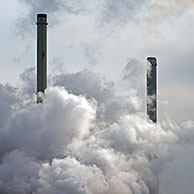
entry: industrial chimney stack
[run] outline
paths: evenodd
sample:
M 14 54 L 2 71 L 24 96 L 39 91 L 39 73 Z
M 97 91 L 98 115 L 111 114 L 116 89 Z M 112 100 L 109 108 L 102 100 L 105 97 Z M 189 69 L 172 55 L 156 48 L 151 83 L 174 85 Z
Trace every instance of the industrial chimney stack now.
M 47 15 L 45 14 L 38 14 L 37 17 L 37 56 L 37 96 L 37 103 L 39 103 L 43 101 L 39 95 L 39 92 L 42 92 L 44 95 L 44 92 L 47 87 L 47 24 L 48 26 L 47 19 Z
M 150 120 L 154 122 L 155 124 L 157 121 L 157 59 L 154 57 L 148 57 L 147 60 L 148 64 L 147 62 L 147 114 L 148 120 Z

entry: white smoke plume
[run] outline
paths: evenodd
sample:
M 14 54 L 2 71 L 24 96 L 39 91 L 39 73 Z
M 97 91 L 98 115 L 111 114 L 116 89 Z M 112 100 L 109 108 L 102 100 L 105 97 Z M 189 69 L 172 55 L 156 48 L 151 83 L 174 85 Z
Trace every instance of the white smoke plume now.
M 144 0 L 140 0 L 134 1 L 130 0 L 119 0 L 121 1 L 113 0 L 106 0 L 108 1 L 101 0 L 97 1 L 83 0 L 39 0 L 35 1 L 31 0 L 20 0 L 28 9 L 28 13 L 20 18 L 17 24 L 17 29 L 19 26 L 20 34 L 24 30 L 31 29 L 34 23 L 35 19 L 35 15 L 38 13 L 47 13 L 49 16 L 49 26 L 53 26 L 59 22 L 59 18 L 63 18 L 64 24 L 68 20 L 73 16 L 77 16 L 88 15 L 94 19 L 96 23 L 100 28 L 105 25 L 106 27 L 109 26 L 113 27 L 112 23 L 113 24 L 117 24 L 119 26 L 126 23 L 133 21 L 137 21 L 139 16 L 138 16 L 137 12 L 142 9 L 143 5 L 147 2 Z
M 138 91 L 138 95 L 139 93 L 142 97 L 143 96 L 145 92 L 145 85 L 144 87 L 145 79 L 145 62 L 140 59 L 136 58 L 129 58 L 127 61 L 127 63 L 123 70 L 123 81 L 126 81 L 130 89 L 131 88 L 132 88 Z
M 21 75 L 22 83 L 19 90 L 10 86 L 1 84 L 1 90 L 0 97 L 3 110 L 1 107 L 0 146 L 0 193 L 5 194 L 28 194 L 32 193 L 37 194 L 106 194 L 154 194 L 158 192 L 160 181 L 160 174 L 164 172 L 165 167 L 177 151 L 181 150 L 181 145 L 193 147 L 193 121 L 189 121 L 180 126 L 171 121 L 162 123 L 162 127 L 158 124 L 147 123 L 144 114 L 137 104 L 141 102 L 142 99 L 138 97 L 136 92 L 130 91 L 123 95 L 114 87 L 114 83 L 107 80 L 98 74 L 85 70 L 76 73 L 62 74 L 51 77 L 49 82 L 54 86 L 47 88 L 43 104 L 36 104 L 36 97 L 33 93 L 28 78 L 33 80 L 30 73 L 34 69 L 28 69 Z M 129 65 L 125 69 L 129 70 Z M 183 132 L 182 128 L 186 128 Z
M 194 5 L 194 0 L 165 0 L 161 1 L 155 0 L 135 0 L 137 1 L 129 0 L 121 0 L 119 1 L 115 0 L 111 0 L 103 1 L 105 0 L 100 0 L 96 2 L 92 2 L 88 0 L 39 0 L 35 1 L 31 0 L 19 0 L 22 2 L 29 8 L 29 14 L 27 20 L 29 21 L 33 19 L 36 14 L 40 12 L 44 12 L 50 15 L 50 23 L 52 23 L 52 18 L 54 17 L 53 21 L 56 23 L 57 19 L 58 18 L 54 16 L 59 16 L 65 14 L 65 15 L 70 14 L 74 15 L 92 13 L 92 15 L 95 15 L 96 19 L 102 22 L 111 23 L 115 23 L 119 25 L 126 23 L 130 21 L 141 22 L 142 19 L 148 22 L 152 22 L 149 20 L 159 20 L 163 17 L 171 15 L 177 15 L 183 13 L 188 10 L 192 9 Z M 23 18 L 21 18 L 24 23 Z
M 117 118 L 123 114 L 131 113 L 140 110 L 141 105 L 141 101 L 136 95 L 136 91 L 130 89 L 128 92 L 120 93 L 116 91 L 114 86 L 114 82 L 108 81 L 104 78 L 99 75 L 88 70 L 84 70 L 79 72 L 70 74 L 62 74 L 55 76 L 52 80 L 53 84 L 51 85 L 63 86 L 70 92 L 76 95 L 80 94 L 84 96 L 89 99 L 94 99 L 97 103 L 98 107 L 97 112 L 97 118 L 100 119 L 100 118 L 107 121 L 113 121 Z
M 101 0 L 98 2 L 92 2 L 88 0 L 54 0 L 39 0 L 35 1 L 31 0 L 27 1 L 28 0 L 20 0 L 20 1 L 25 3 L 30 9 L 30 14 L 35 14 L 39 12 L 45 12 L 49 14 L 56 14 L 56 13 L 61 11 L 67 13 L 74 14 L 85 13 L 93 11 L 95 12 L 96 11 L 101 13 L 104 20 L 110 21 L 117 20 L 119 19 L 120 21 L 131 18 L 137 9 L 147 2 L 144 0 L 138 0 L 135 2 L 131 0 L 130 1 L 126 0 L 122 0 L 118 1 L 114 0 L 109 0 L 107 1 Z
M 2 127 L 8 122 L 10 118 L 13 113 L 13 107 L 12 107 L 17 101 L 17 97 L 14 95 L 16 91 L 17 90 L 8 84 L 5 85 L 1 84 L 0 85 L 0 102 L 1 106 L 0 117 L 0 127 Z

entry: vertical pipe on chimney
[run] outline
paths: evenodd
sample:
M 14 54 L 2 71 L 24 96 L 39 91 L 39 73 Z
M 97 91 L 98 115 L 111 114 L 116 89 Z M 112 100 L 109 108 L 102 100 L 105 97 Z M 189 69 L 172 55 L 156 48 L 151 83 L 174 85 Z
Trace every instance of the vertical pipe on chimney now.
M 148 57 L 147 60 L 148 63 L 147 68 L 147 114 L 148 120 L 150 120 L 155 123 L 157 122 L 157 59 L 154 57 Z
M 40 92 L 44 93 L 45 90 L 47 86 L 47 24 L 48 26 L 47 19 L 47 15 L 45 14 L 37 14 L 37 52 L 37 94 Z M 42 102 L 42 100 L 38 95 L 37 99 L 37 103 Z

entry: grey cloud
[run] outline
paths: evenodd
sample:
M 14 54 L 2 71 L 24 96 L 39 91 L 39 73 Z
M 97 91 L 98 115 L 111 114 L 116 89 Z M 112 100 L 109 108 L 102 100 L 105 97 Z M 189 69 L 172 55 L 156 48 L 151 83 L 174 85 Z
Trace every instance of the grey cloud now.
M 59 75 L 52 80 L 55 87 L 48 90 L 44 104 L 37 107 L 32 85 L 34 81 L 32 69 L 27 70 L 21 77 L 22 84 L 21 89 L 17 89 L 20 94 L 12 87 L 8 87 L 2 84 L 0 88 L 0 100 L 1 104 L 0 115 L 1 158 L 0 169 L 0 189 L 3 193 L 26 194 L 33 192 L 38 194 L 51 193 L 74 193 L 98 194 L 111 193 L 118 194 L 141 193 L 147 194 L 156 193 L 158 188 L 157 175 L 161 173 L 169 159 L 169 154 L 174 160 L 173 164 L 177 171 L 183 169 L 193 159 L 189 156 L 193 155 L 193 125 L 184 124 L 180 126 L 172 126 L 172 120 L 164 128 L 158 125 L 146 124 L 144 120 L 144 113 L 140 112 L 141 99 L 137 94 L 137 88 L 142 91 L 142 85 L 136 82 L 142 70 L 140 60 L 129 60 L 124 70 L 124 80 L 129 83 L 129 90 L 125 93 L 121 93 L 114 87 L 114 83 L 103 78 L 98 74 L 86 70 L 81 72 Z M 113 22 L 117 24 L 128 21 L 136 16 L 136 11 L 144 5 L 139 0 L 136 6 L 133 1 L 109 1 L 100 6 L 98 12 L 100 16 L 101 22 Z M 64 7 L 68 14 L 83 13 L 83 7 L 78 4 L 74 5 L 66 1 L 25 1 L 31 10 L 30 15 L 27 19 L 25 24 L 34 19 L 37 12 L 44 11 L 54 16 L 61 12 Z M 180 182 L 178 188 L 185 188 L 184 192 L 190 194 L 193 190 L 193 184 Z M 150 17 L 158 22 L 158 17 L 166 13 L 157 8 Z M 178 193 L 175 181 L 180 179 L 180 175 L 175 173 L 173 179 L 174 193 Z M 184 151 L 182 147 L 191 149 L 181 162 L 181 158 Z M 190 175 L 193 163 L 186 168 L 184 176 Z M 63 88 L 57 88 L 64 85 L 67 91 Z M 13 108 L 17 105 L 17 109 Z
M 108 101 L 113 94 L 114 92 L 114 83 L 103 78 L 97 73 L 92 72 L 86 69 L 85 70 L 75 73 L 64 74 L 58 75 L 53 78 L 53 84 L 55 85 L 64 86 L 68 91 L 73 93 L 77 95 L 79 94 L 86 95 L 89 97 L 93 97 L 98 101 Z
M 18 101 L 17 94 L 17 89 L 8 84 L 0 84 L 0 102 L 1 106 L 0 117 L 0 127 L 1 127 L 7 124 L 8 120 L 12 117 L 12 115 L 14 112 L 14 107 L 13 109 L 14 104 Z
M 68 96 L 67 93 L 62 92 L 60 89 L 55 88 L 48 91 L 49 98 L 45 99 L 47 102 L 47 106 L 30 105 L 31 109 L 27 108 L 29 105 L 21 111 L 20 111 L 13 117 L 8 125 L 1 129 L 1 143 L 0 153 L 9 152 L 13 150 L 17 147 L 17 149 L 25 147 L 26 149 L 37 151 L 37 155 L 42 158 L 47 157 L 51 157 L 54 150 L 57 152 L 56 147 L 58 148 L 62 147 L 70 142 L 73 137 L 78 136 L 82 137 L 89 133 L 88 128 L 90 124 L 90 120 L 92 120 L 94 116 L 95 112 L 85 99 L 80 97 L 76 97 L 72 95 Z M 53 113 L 57 117 L 53 119 Z M 60 123 L 61 118 L 64 122 Z M 47 124 L 46 120 L 51 121 Z M 81 113 L 83 113 L 83 117 L 80 116 Z M 55 104 L 51 103 L 51 102 L 55 101 Z M 74 126 L 70 125 L 74 122 Z M 78 123 L 76 125 L 74 120 Z M 58 93 L 60 95 L 55 95 Z M 25 144 L 28 142 L 28 145 Z
M 33 67 L 29 67 L 31 68 L 26 68 L 24 72 L 20 74 L 20 78 L 21 86 L 22 89 L 21 90 L 23 96 L 27 95 L 28 98 L 30 98 L 30 96 L 33 96 L 35 89 L 35 68 Z
M 123 76 L 122 80 L 128 82 L 130 88 L 132 87 L 136 89 L 140 89 L 140 87 L 144 87 L 145 77 L 145 61 L 140 60 L 142 59 L 134 58 L 129 58 L 127 61 L 127 63 L 123 70 Z
M 102 12 L 102 19 L 107 22 L 116 22 L 117 24 L 122 23 L 128 22 L 128 21 L 136 19 L 137 15 L 136 15 L 138 10 L 147 2 L 143 0 L 132 1 L 134 0 L 119 0 L 121 1 L 113 0 L 107 0 L 105 4 L 104 9 Z
M 21 76 L 23 84 L 16 95 L 19 99 L 14 102 L 20 107 L 15 109 L 12 117 L 7 118 L 6 125 L 0 126 L 0 192 L 7 194 L 11 193 L 16 194 L 22 193 L 23 194 L 33 193 L 38 194 L 60 194 L 64 193 L 85 194 L 102 194 L 106 193 L 115 194 L 131 194 L 142 193 L 147 194 L 156 193 L 159 187 L 157 176 L 163 172 L 164 167 L 169 160 L 170 156 L 176 155 L 176 151 L 173 146 L 189 145 L 193 148 L 193 143 L 187 144 L 185 140 L 192 134 L 192 122 L 179 126 L 175 124 L 166 123 L 163 127 L 158 124 L 146 123 L 143 112 L 135 107 L 137 102 L 129 98 L 138 98 L 135 93 L 130 92 L 125 95 L 121 93 L 114 87 L 114 83 L 105 79 L 101 75 L 85 70 L 76 73 L 62 74 L 54 76 L 50 78 L 51 82 L 55 86 L 47 88 L 43 104 L 36 104 L 35 96 L 31 98 L 31 102 L 25 103 L 20 103 L 21 99 L 26 100 L 22 94 L 29 92 L 29 97 L 33 89 L 25 90 L 31 82 L 27 82 L 33 69 L 27 69 Z M 130 75 L 134 68 L 131 63 L 132 71 L 129 64 L 125 76 Z M 187 128 L 187 132 L 180 133 L 182 128 Z M 6 108 L 4 111 L 10 112 Z
M 174 17 L 176 18 L 192 9 L 194 5 L 194 4 L 193 0 L 187 0 L 183 1 L 179 0 L 172 0 L 174 1 L 169 0 L 159 1 L 151 0 L 145 5 L 144 9 L 145 13 L 141 15 L 143 16 L 142 20 L 144 24 L 148 31 L 148 33 L 152 33 L 156 30 L 154 30 L 159 23 L 161 22 L 168 21 L 168 22 Z M 145 11 L 148 10 L 150 11 Z
M 28 0 L 20 0 L 20 1 L 25 3 L 30 9 L 30 16 L 32 17 L 36 15 L 38 13 L 45 13 L 53 15 L 53 14 L 57 14 L 57 12 L 63 11 L 65 12 L 74 14 L 79 13 L 80 9 L 80 5 L 79 1 L 75 0 L 69 1 L 71 0 L 39 0 L 35 1 L 31 0 L 27 1 Z
M 6 154 L 3 158 L 1 156 L 0 173 L 0 193 L 4 193 L 6 194 L 10 193 L 17 194 L 21 193 L 22 194 L 27 194 L 32 192 L 36 192 L 36 188 L 40 185 L 37 179 L 39 178 L 38 172 L 39 173 L 40 168 L 41 164 L 36 162 L 34 158 L 26 156 L 25 154 L 17 150 L 13 150 L 15 151 L 8 153 L 10 154 Z
M 59 22 L 60 15 L 67 14 L 71 14 L 75 15 L 81 12 L 83 12 L 84 9 L 79 1 L 75 0 L 39 0 L 35 1 L 31 0 L 19 0 L 22 2 L 26 5 L 29 10 L 28 14 L 18 18 L 16 25 L 16 29 L 20 35 L 24 35 L 24 33 L 27 34 L 27 32 L 32 32 L 32 27 L 34 27 L 36 20 L 36 15 L 39 13 L 44 13 L 48 14 L 49 24 L 51 26 L 53 26 Z
M 98 118 L 105 119 L 108 121 L 112 121 L 120 115 L 125 114 L 131 112 L 131 113 L 136 111 L 140 109 L 141 103 L 141 99 L 138 98 L 135 91 L 131 90 L 122 94 L 119 93 L 115 90 L 114 83 L 106 80 L 106 79 L 102 77 L 98 74 L 87 70 L 84 70 L 76 73 L 66 74 L 62 74 L 54 77 L 53 80 L 53 85 L 55 85 L 64 86 L 68 91 L 73 93 L 77 95 L 81 94 L 85 96 L 89 99 L 95 99 L 97 102 L 98 107 L 97 114 Z
M 120 25 L 129 21 L 136 20 L 137 22 L 138 14 L 137 16 L 138 10 L 147 2 L 140 0 L 136 1 L 130 0 L 131 1 L 125 0 L 119 0 L 121 1 L 111 0 L 105 1 L 101 0 L 97 2 L 92 2 L 88 0 L 80 0 L 82 1 L 76 0 L 39 0 L 35 1 L 31 0 L 30 1 L 24 0 L 19 0 L 26 4 L 29 10 L 29 14 L 24 16 L 19 19 L 17 24 L 21 33 L 25 29 L 32 30 L 30 26 L 35 23 L 35 18 L 37 13 L 47 13 L 49 16 L 49 22 L 50 26 L 55 25 L 64 15 L 68 16 L 67 18 L 72 15 L 88 14 L 96 19 L 94 20 L 99 28 L 103 24 L 108 25 L 106 24 L 117 23 L 120 27 Z

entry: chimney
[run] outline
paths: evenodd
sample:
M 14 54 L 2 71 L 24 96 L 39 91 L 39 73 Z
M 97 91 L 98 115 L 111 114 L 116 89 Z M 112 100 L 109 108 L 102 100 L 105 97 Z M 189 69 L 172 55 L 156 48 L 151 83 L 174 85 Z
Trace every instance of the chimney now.
M 45 14 L 37 14 L 37 53 L 37 103 L 41 103 L 42 101 L 42 99 L 40 95 L 39 97 L 39 92 L 43 93 L 44 95 L 45 90 L 47 87 L 47 24 L 48 26 L 47 19 L 47 15 Z
M 147 62 L 147 116 L 148 120 L 150 120 L 155 123 L 157 122 L 157 59 L 154 57 L 148 57 L 147 60 L 148 64 Z

